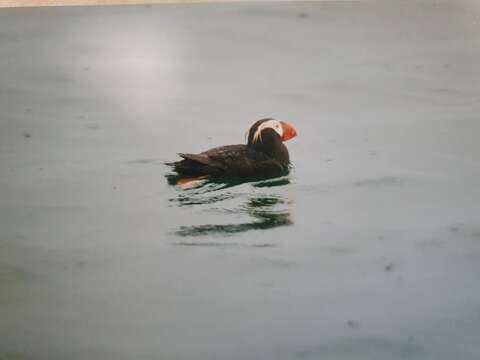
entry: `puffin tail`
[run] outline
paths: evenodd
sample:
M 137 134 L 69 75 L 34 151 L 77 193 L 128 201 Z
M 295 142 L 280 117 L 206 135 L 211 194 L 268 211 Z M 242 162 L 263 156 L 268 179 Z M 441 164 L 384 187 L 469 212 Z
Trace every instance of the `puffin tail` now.
M 213 175 L 219 172 L 220 169 L 218 164 L 212 161 L 206 156 L 194 154 L 186 154 L 180 153 L 177 155 L 182 156 L 183 160 L 174 162 L 166 163 L 164 164 L 171 166 L 175 172 L 176 172 L 181 176 L 191 177 L 195 177 L 209 175 Z

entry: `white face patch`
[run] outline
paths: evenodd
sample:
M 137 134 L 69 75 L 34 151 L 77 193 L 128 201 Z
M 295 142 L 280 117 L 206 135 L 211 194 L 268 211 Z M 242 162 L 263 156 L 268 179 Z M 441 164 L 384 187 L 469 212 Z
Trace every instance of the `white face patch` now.
M 266 129 L 269 128 L 273 129 L 280 137 L 283 137 L 283 128 L 279 120 L 277 120 L 271 119 L 273 120 L 268 120 L 262 123 L 257 129 L 255 133 L 253 138 L 253 142 L 257 142 L 258 140 L 262 140 L 261 136 L 261 132 Z

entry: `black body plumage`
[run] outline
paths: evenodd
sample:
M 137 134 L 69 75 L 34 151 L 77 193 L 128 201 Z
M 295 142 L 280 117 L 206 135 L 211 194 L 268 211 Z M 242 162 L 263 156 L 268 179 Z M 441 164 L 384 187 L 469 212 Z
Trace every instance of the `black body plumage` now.
M 282 175 L 288 171 L 289 165 L 289 153 L 280 136 L 276 131 L 270 128 L 264 128 L 255 140 L 255 136 L 260 125 L 265 122 L 273 119 L 262 119 L 253 124 L 250 128 L 248 134 L 247 145 L 231 145 L 216 147 L 198 154 L 181 153 L 178 155 L 184 159 L 170 164 L 179 175 L 187 177 L 208 176 L 213 178 L 230 177 L 274 177 Z

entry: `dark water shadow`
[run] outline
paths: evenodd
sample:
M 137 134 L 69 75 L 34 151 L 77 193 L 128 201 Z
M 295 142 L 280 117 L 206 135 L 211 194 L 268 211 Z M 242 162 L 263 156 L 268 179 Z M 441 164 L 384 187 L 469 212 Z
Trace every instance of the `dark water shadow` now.
M 181 237 L 190 236 L 215 235 L 215 234 L 228 236 L 237 233 L 253 230 L 265 230 L 283 226 L 287 226 L 293 224 L 288 210 L 273 210 L 276 204 L 285 203 L 280 197 L 253 197 L 244 206 L 243 204 L 241 211 L 247 213 L 252 217 L 252 221 L 234 224 L 210 224 L 190 226 L 181 226 L 175 233 Z
M 212 178 L 205 179 L 204 181 L 199 181 L 197 186 L 194 187 L 198 189 L 206 186 L 210 190 L 217 190 L 237 186 L 246 183 L 252 183 L 252 185 L 258 187 L 267 186 L 267 187 L 279 185 L 285 185 L 290 183 L 288 176 L 290 171 L 286 170 L 281 176 L 273 177 L 236 177 Z M 167 173 L 165 177 L 169 185 L 176 186 L 179 180 L 185 179 L 185 177 L 172 173 Z
M 171 206 L 186 207 L 197 207 L 206 212 L 216 212 L 222 224 L 184 225 L 173 231 L 175 235 L 182 237 L 219 236 L 223 237 L 254 230 L 266 230 L 293 224 L 290 209 L 291 202 L 277 192 L 268 191 L 269 189 L 291 184 L 288 175 L 276 178 L 252 178 L 247 181 L 235 178 L 207 181 L 192 189 L 180 190 L 176 197 L 170 199 Z M 246 215 L 252 220 L 233 224 L 225 220 L 237 215 Z M 176 245 L 183 245 L 200 246 L 200 243 L 180 242 Z M 241 189 L 230 189 L 240 184 L 245 184 Z M 265 191 L 254 190 L 249 187 L 265 189 Z M 222 203 L 222 207 L 218 208 L 218 203 Z M 171 180 L 175 185 L 176 179 Z M 241 204 L 237 205 L 240 199 Z

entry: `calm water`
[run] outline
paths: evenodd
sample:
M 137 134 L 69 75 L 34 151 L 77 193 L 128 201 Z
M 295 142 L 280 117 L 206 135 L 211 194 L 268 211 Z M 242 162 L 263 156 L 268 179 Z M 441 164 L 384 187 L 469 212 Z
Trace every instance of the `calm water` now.
M 328 359 L 478 359 L 480 323 L 480 187 L 480 146 L 478 141 L 480 105 L 480 6 L 474 1 L 374 2 L 268 3 L 0 10 L 0 359 Z M 300 135 L 287 143 L 293 163 L 292 173 L 285 177 L 239 184 L 212 183 L 184 191 L 168 184 L 164 161 L 176 160 L 176 152 L 198 152 L 217 145 L 240 143 L 250 122 L 269 115 L 290 121 Z

